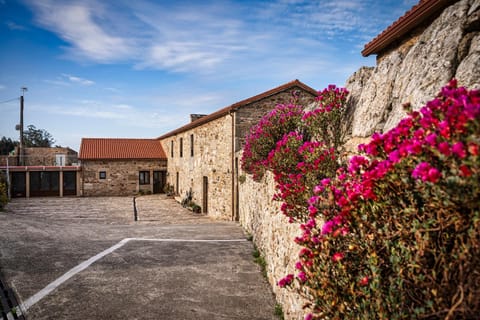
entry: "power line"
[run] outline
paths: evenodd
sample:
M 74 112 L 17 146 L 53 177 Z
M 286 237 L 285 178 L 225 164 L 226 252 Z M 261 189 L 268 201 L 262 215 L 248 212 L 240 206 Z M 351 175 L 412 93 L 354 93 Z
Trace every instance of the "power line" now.
M 19 100 L 19 97 L 15 98 L 13 98 L 8 100 L 2 101 L 0 103 L 1 104 L 9 102 L 16 100 Z

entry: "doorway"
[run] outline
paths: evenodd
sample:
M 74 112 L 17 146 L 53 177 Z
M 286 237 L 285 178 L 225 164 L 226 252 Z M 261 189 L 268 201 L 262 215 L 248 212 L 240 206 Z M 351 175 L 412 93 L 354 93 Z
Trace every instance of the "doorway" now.
M 77 190 L 76 183 L 77 179 L 76 172 L 74 171 L 64 171 L 63 174 L 63 195 L 66 196 L 72 196 L 77 194 Z
M 202 207 L 203 213 L 208 213 L 208 177 L 204 176 L 203 179 L 203 189 L 202 187 L 203 193 L 202 191 L 203 195 Z
M 166 182 L 166 171 L 154 171 L 153 174 L 153 193 L 156 194 L 162 193 L 166 192 L 164 190 Z

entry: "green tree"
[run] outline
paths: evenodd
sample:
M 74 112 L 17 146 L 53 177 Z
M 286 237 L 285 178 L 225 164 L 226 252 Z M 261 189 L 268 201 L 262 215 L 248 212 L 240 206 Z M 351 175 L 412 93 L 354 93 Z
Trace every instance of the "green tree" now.
M 13 140 L 4 136 L 3 136 L 0 141 L 0 155 L 7 155 L 18 145 L 18 141 Z
M 55 141 L 55 140 L 50 133 L 43 129 L 38 129 L 33 125 L 29 125 L 24 133 L 24 141 L 25 147 L 51 147 Z

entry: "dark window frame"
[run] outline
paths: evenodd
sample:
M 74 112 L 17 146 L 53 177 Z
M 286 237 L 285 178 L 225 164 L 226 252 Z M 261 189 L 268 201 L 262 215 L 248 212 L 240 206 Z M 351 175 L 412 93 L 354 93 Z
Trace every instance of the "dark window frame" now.
M 99 180 L 105 180 L 107 175 L 106 171 L 99 171 Z
M 183 138 L 180 138 L 179 143 L 179 157 L 182 158 L 183 156 Z
M 139 184 L 142 185 L 149 185 L 150 183 L 150 171 L 139 171 Z
M 174 156 L 174 142 L 175 141 L 171 140 L 171 147 L 170 145 L 171 149 L 170 152 L 171 150 L 171 158 L 175 157 Z
M 194 157 L 194 136 L 192 133 L 190 136 L 190 156 L 193 157 Z

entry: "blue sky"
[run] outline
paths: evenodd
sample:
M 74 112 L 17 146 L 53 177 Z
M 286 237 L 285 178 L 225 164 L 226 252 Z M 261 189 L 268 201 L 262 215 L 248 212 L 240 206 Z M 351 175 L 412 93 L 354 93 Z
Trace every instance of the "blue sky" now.
M 20 97 L 22 86 L 28 87 L 25 97 L 25 126 L 31 124 L 50 132 L 58 145 L 69 146 L 78 151 L 81 137 L 110 137 L 151 138 L 159 136 L 188 122 L 190 113 L 210 113 L 231 104 L 296 79 L 318 90 L 332 84 L 343 86 L 347 78 L 362 65 L 373 66 L 375 57 L 363 58 L 360 53 L 364 45 L 414 5 L 417 0 L 337 0 L 215 1 L 79 0 L 65 1 L 43 0 L 0 0 L 0 136 L 19 137 L 14 125 L 19 122 L 19 100 L 3 102 Z

